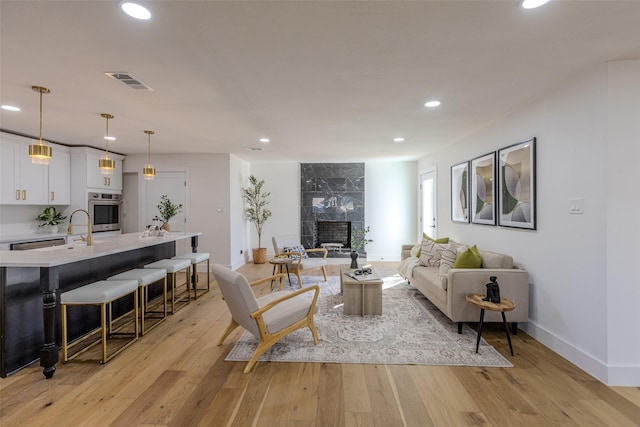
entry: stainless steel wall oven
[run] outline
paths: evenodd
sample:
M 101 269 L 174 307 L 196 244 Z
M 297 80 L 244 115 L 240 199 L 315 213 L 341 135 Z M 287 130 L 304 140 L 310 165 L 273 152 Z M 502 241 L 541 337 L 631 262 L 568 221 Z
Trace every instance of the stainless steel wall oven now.
M 90 192 L 88 195 L 88 210 L 91 216 L 93 232 L 121 230 L 122 203 L 122 196 L 118 194 L 111 194 Z

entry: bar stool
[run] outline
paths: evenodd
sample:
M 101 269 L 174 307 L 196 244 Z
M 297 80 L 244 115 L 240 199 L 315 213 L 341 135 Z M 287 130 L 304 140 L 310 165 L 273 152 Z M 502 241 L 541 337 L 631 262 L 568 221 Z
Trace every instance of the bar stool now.
M 196 252 L 194 253 L 186 253 L 173 257 L 173 259 L 187 259 L 191 261 L 192 267 L 192 287 L 193 285 L 195 299 L 197 300 L 198 296 L 198 291 L 203 291 L 200 293 L 207 293 L 210 289 L 210 254 L 203 252 Z M 204 262 L 205 260 L 207 263 L 207 279 L 206 288 L 199 288 L 197 284 L 198 280 L 197 271 L 197 264 Z
M 123 272 L 108 278 L 107 281 L 118 280 L 134 280 L 138 281 L 139 290 L 140 324 L 140 335 L 143 336 L 147 331 L 152 329 L 166 319 L 167 315 L 167 273 L 165 269 L 149 269 L 134 269 Z M 149 286 L 163 280 L 162 289 L 163 294 L 162 302 L 155 305 L 153 309 L 149 309 Z M 149 319 L 156 319 L 158 320 L 146 329 L 144 321 Z M 156 310 L 154 309 L 162 303 L 162 310 Z
M 189 260 L 179 259 L 163 259 L 146 265 L 145 264 L 144 269 L 163 269 L 166 271 L 167 285 L 171 292 L 171 309 L 170 313 L 173 314 L 184 307 L 190 302 L 190 289 L 189 282 L 191 262 Z M 176 279 L 177 273 L 186 269 L 186 276 L 184 284 L 176 285 Z M 178 294 L 177 292 L 177 288 L 184 285 L 186 290 Z
M 73 361 L 84 362 L 95 362 L 106 363 L 136 341 L 139 333 L 138 312 L 138 280 L 118 280 L 108 281 L 104 280 L 96 282 L 62 293 L 60 297 L 61 305 L 62 329 L 62 363 Z M 67 322 L 67 306 L 78 306 L 93 305 L 100 306 L 100 314 L 101 326 L 68 345 Z M 132 294 L 134 298 L 133 310 L 134 314 L 134 333 L 120 332 L 121 327 L 115 330 L 113 329 L 112 308 L 112 302 Z M 101 339 L 90 344 L 69 357 L 68 353 L 69 349 L 79 344 L 97 332 L 101 332 Z M 101 342 L 101 359 L 75 359 L 80 355 Z M 107 338 L 118 339 L 126 339 L 124 345 L 108 355 L 107 350 Z

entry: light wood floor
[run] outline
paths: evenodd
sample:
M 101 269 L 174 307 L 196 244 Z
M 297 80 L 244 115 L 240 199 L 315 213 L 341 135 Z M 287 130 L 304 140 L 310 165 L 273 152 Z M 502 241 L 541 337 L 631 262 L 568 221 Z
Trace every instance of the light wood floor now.
M 224 358 L 239 335 L 236 331 L 223 347 L 214 345 L 231 318 L 214 283 L 213 290 L 170 318 L 106 365 L 84 364 L 58 364 L 54 377 L 47 381 L 36 364 L 0 381 L 0 426 L 254 426 L 537 426 L 640 426 L 640 389 L 607 387 L 520 331 L 513 341 L 515 357 L 510 356 L 502 329 L 492 326 L 482 335 L 514 364 L 514 368 L 494 368 L 296 363 L 258 363 L 252 374 L 242 374 L 245 362 L 225 362 Z M 272 267 L 268 265 L 246 265 L 239 270 L 252 280 L 269 275 Z M 373 263 L 382 274 L 394 274 L 396 263 Z M 329 274 L 337 276 L 340 266 L 330 265 Z

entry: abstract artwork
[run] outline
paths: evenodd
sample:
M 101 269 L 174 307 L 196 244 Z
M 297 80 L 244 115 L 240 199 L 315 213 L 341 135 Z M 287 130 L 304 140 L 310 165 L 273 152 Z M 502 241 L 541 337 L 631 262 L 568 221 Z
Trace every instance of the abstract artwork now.
M 536 230 L 536 177 L 535 170 L 536 164 L 535 160 L 536 138 L 527 140 L 498 150 L 498 167 L 499 171 L 498 186 L 500 193 L 500 200 L 498 213 L 500 226 L 529 229 Z
M 496 225 L 496 197 L 494 184 L 495 182 L 495 152 L 471 160 L 470 174 L 471 180 L 471 223 L 490 225 Z
M 455 222 L 469 222 L 469 162 L 465 162 L 451 167 L 451 219 Z

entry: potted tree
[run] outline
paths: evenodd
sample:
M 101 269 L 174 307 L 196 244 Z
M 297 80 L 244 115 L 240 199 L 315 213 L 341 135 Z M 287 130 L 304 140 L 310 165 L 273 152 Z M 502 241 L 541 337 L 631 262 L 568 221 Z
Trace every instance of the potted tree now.
M 254 224 L 258 235 L 258 248 L 253 248 L 253 262 L 256 264 L 262 264 L 266 262 L 266 248 L 261 247 L 261 237 L 263 225 L 272 214 L 266 207 L 269 203 L 267 199 L 270 195 L 270 192 L 263 192 L 264 179 L 259 181 L 254 175 L 249 176 L 249 186 L 246 188 L 242 188 L 242 196 L 246 204 L 245 209 L 245 213 L 247 220 Z
M 36 220 L 41 221 L 40 227 L 46 227 L 47 231 L 54 233 L 58 232 L 58 225 L 64 221 L 66 217 L 56 211 L 56 207 L 50 206 L 45 208 L 43 212 L 36 217 Z
M 162 218 L 163 222 L 162 228 L 168 232 L 170 231 L 169 220 L 181 212 L 183 205 L 181 204 L 176 205 L 172 203 L 169 199 L 167 195 L 162 195 L 161 200 L 157 207 L 161 218 Z

